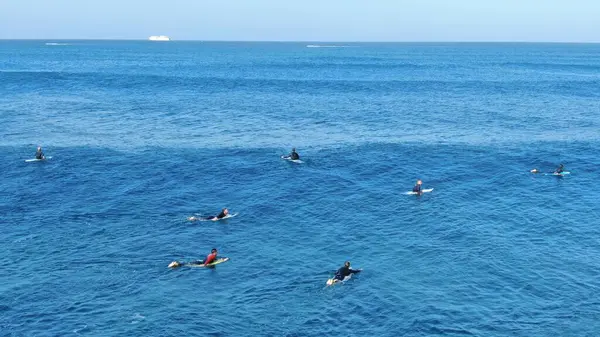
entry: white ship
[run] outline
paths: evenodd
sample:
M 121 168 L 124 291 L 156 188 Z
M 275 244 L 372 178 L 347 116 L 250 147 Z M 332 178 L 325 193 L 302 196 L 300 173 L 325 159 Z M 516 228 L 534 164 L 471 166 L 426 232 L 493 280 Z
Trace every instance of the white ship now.
M 167 36 L 161 35 L 159 36 L 150 36 L 148 39 L 151 41 L 170 41 L 170 38 Z

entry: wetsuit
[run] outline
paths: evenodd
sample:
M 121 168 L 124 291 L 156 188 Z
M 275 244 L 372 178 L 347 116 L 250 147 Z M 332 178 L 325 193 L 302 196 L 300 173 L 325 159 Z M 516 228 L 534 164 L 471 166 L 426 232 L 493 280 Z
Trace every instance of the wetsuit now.
M 564 172 L 563 166 L 561 166 L 555 170 L 555 172 L 556 174 L 560 174 Z
M 216 217 L 217 219 L 221 219 L 227 216 L 224 211 L 221 211 Z
M 216 261 L 217 255 L 217 253 L 212 253 L 208 255 L 202 263 L 206 265 Z
M 335 280 L 339 280 L 342 281 L 347 277 L 352 274 L 360 272 L 360 270 L 356 270 L 352 269 L 349 267 L 343 266 L 336 271 L 334 278 Z
M 217 257 L 217 255 L 216 253 L 212 253 L 208 255 L 207 256 L 204 260 L 196 260 L 192 262 L 188 263 L 194 265 L 209 264 L 216 261 Z
M 289 156 L 290 159 L 293 160 L 299 160 L 300 158 L 300 157 L 297 152 L 293 151 L 292 151 Z
M 44 159 L 44 155 L 42 151 L 41 150 L 37 150 L 39 151 L 36 151 L 35 158 L 39 160 Z
M 418 184 L 414 186 L 412 192 L 418 193 L 422 193 L 422 185 Z
M 207 220 L 222 219 L 226 217 L 228 215 L 223 212 L 225 211 L 221 211 L 217 216 L 210 216 L 206 218 Z

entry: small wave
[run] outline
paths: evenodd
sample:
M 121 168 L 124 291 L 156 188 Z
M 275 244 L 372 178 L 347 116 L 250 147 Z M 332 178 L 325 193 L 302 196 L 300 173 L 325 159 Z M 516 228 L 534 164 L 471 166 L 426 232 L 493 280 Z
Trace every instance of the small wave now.
M 130 324 L 136 324 L 140 322 L 146 318 L 146 317 L 142 315 L 139 313 L 135 313 L 133 316 L 131 321 Z
M 82 327 L 78 329 L 74 329 L 73 332 L 73 333 L 78 334 L 81 332 L 86 330 L 88 326 L 87 324 Z
M 68 43 L 58 43 L 48 42 L 50 43 L 45 43 L 46 46 L 66 46 L 71 44 Z
M 306 45 L 307 48 L 349 48 L 356 47 L 358 46 L 342 45 L 315 45 L 309 44 L 311 45 Z

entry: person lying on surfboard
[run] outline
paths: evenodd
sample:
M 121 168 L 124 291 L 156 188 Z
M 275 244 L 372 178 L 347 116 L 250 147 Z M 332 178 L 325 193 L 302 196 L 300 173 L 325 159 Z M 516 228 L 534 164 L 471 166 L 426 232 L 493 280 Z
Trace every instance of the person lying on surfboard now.
M 346 261 L 343 267 L 342 267 L 337 270 L 333 279 L 335 280 L 342 281 L 347 277 L 353 274 L 358 273 L 362 271 L 361 269 L 351 269 L 349 261 Z
M 562 164 L 560 164 L 558 168 L 553 172 L 556 174 L 562 174 L 564 171 L 564 165 Z
M 45 159 L 45 156 L 43 152 L 42 151 L 42 147 L 40 146 L 38 146 L 35 156 L 36 159 L 41 160 Z
M 416 185 L 413 187 L 412 192 L 419 194 L 422 194 L 422 182 L 421 180 L 417 180 Z
M 292 149 L 291 153 L 287 156 L 283 156 L 284 159 L 297 160 L 301 159 L 300 158 L 299 154 L 297 153 L 295 148 L 292 148 Z
M 203 220 L 208 220 L 215 221 L 220 220 L 226 217 L 229 213 L 228 209 L 227 208 L 223 208 L 221 212 L 216 216 L 212 216 L 204 217 L 199 218 L 194 216 L 188 218 L 189 221 L 194 221 L 202 219 Z
M 201 264 L 207 265 L 216 261 L 218 252 L 216 248 L 213 248 L 210 253 L 205 259 L 201 261 L 199 260 L 188 263 L 189 264 L 190 264 L 203 265 Z M 182 262 L 174 261 L 170 264 L 169 264 L 168 268 L 174 268 L 182 266 L 183 264 Z

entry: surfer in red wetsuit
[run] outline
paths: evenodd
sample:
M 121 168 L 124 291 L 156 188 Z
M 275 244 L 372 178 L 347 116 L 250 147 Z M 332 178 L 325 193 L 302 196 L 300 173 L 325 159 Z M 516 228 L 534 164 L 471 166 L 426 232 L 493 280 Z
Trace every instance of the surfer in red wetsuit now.
M 212 252 L 202 261 L 202 264 L 207 265 L 216 261 L 217 257 L 217 253 L 218 253 L 216 248 L 214 248 L 210 251 Z
M 171 262 L 168 267 L 171 268 L 175 268 L 180 267 L 184 265 L 202 265 L 206 266 L 209 264 L 216 262 L 218 252 L 216 248 L 213 248 L 210 254 L 203 260 L 199 260 L 187 263 L 183 262 L 175 261 Z

